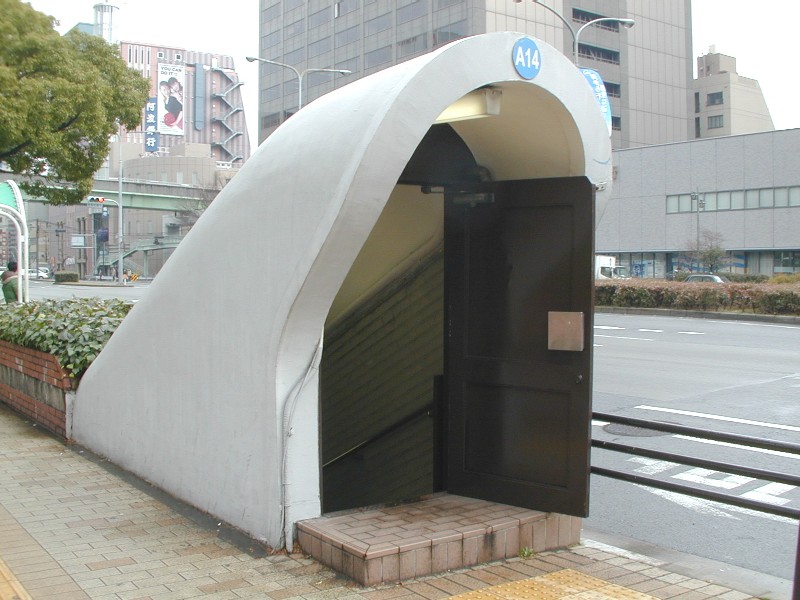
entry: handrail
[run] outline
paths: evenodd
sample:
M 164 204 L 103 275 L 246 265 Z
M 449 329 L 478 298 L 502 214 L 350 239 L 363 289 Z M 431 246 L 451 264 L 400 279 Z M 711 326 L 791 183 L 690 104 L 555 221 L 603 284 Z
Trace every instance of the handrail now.
M 356 453 L 364 448 L 397 431 L 405 427 L 423 416 L 431 416 L 435 404 L 431 403 L 422 408 L 415 411 L 392 424 L 370 437 L 338 455 L 322 465 L 323 469 L 344 459 Z

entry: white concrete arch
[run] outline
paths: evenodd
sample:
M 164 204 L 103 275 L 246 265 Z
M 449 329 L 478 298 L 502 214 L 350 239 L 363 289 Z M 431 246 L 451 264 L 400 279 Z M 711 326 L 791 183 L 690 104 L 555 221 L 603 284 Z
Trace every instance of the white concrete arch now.
M 495 33 L 460 40 L 431 53 L 360 80 L 316 100 L 283 124 L 258 150 L 204 214 L 86 374 L 77 393 L 72 422 L 73 438 L 180 498 L 223 519 L 276 548 L 291 540 L 293 522 L 320 514 L 317 436 L 317 374 L 313 367 L 327 313 L 350 268 L 380 216 L 406 164 L 435 119 L 450 104 L 470 91 L 490 84 L 504 91 L 501 116 L 453 124 L 480 164 L 489 168 L 497 180 L 585 175 L 594 183 L 609 183 L 611 149 L 606 125 L 586 80 L 563 55 L 539 40 L 542 70 L 528 82 L 513 69 L 512 48 L 522 33 Z M 608 192 L 598 194 L 598 203 L 604 202 Z

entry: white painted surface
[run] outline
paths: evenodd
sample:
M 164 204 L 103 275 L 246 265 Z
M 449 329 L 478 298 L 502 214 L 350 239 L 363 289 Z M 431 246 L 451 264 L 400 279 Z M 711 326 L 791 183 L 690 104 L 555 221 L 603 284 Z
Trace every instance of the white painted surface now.
M 435 52 L 367 77 L 315 101 L 287 121 L 261 146 L 200 219 L 84 377 L 74 405 L 73 438 L 178 497 L 277 547 L 291 543 L 293 521 L 320 514 L 315 354 L 330 306 L 385 206 L 406 163 L 438 114 L 456 99 L 481 86 L 494 85 L 504 91 L 501 116 L 453 124 L 479 161 L 497 180 L 586 175 L 593 183 L 610 182 L 611 149 L 602 115 L 583 76 L 557 51 L 540 41 L 543 69 L 534 81 L 520 80 L 511 63 L 511 48 L 521 34 L 495 33 L 460 40 Z M 610 186 L 598 195 L 598 216 L 610 192 Z M 284 470 L 284 434 L 289 432 L 286 461 Z M 287 516 L 286 539 L 282 538 L 284 512 Z

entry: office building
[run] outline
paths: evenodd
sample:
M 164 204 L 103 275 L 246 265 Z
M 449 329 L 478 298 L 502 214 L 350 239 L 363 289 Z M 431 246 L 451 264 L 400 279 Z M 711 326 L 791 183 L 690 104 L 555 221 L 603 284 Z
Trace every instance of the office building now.
M 550 0 L 549 9 L 531 0 L 470 1 L 464 0 L 317 0 L 305 3 L 299 0 L 262 0 L 260 32 L 260 57 L 291 65 L 301 73 L 309 69 L 328 68 L 352 70 L 352 76 L 310 71 L 302 77 L 303 99 L 299 101 L 297 75 L 288 68 L 262 63 L 259 86 L 259 141 L 263 140 L 302 105 L 339 86 L 437 48 L 461 37 L 497 31 L 517 31 L 537 37 L 572 57 L 575 34 L 580 31 L 577 50 L 579 65 L 598 70 L 605 81 L 612 109 L 612 144 L 616 148 L 680 141 L 691 138 L 689 110 L 692 87 L 691 22 L 690 0 L 668 0 L 644 3 L 621 0 Z M 587 22 L 604 17 L 633 19 L 636 25 L 629 29 L 614 21 L 604 21 L 581 30 Z
M 700 138 L 761 132 L 774 130 L 774 126 L 765 100 L 760 88 L 758 81 L 738 75 L 736 65 L 736 58 L 718 53 L 713 45 L 707 54 L 697 58 L 697 68 L 698 76 L 695 81 L 694 104 L 694 138 Z

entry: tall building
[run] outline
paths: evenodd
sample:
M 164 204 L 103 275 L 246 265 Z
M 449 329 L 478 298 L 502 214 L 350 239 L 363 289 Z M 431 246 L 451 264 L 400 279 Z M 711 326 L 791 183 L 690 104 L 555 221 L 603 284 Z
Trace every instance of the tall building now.
M 240 82 L 232 57 L 205 52 L 192 51 L 177 47 L 122 41 L 120 45 L 121 56 L 129 66 L 151 81 L 151 96 L 146 108 L 141 129 L 135 132 L 128 132 L 126 141 L 141 144 L 145 155 L 168 155 L 170 147 L 189 143 L 210 144 L 213 158 L 220 162 L 241 166 L 250 156 L 250 144 L 246 126 Z
M 124 267 L 144 276 L 155 275 L 203 209 L 249 157 L 251 149 L 246 125 L 240 81 L 232 57 L 173 46 L 123 41 L 118 44 L 122 59 L 151 82 L 150 99 L 142 109 L 142 124 L 113 140 L 107 162 L 95 175 L 95 188 L 102 195 L 108 193 L 109 186 L 137 189 L 152 186 L 152 205 L 125 207 L 122 231 L 115 217 L 109 218 L 108 210 L 98 212 L 85 205 L 59 206 L 30 201 L 29 216 L 36 225 L 30 259 L 32 265 L 49 265 L 54 271 L 66 268 L 77 271 L 81 277 L 109 276 L 113 269 L 116 249 L 121 245 L 125 255 Z M 116 27 L 120 22 L 117 7 L 105 0 L 94 5 L 94 24 L 78 23 L 75 28 L 104 38 L 107 42 L 116 44 Z M 171 190 L 192 188 L 199 201 L 165 201 L 163 197 L 172 197 Z M 85 247 L 73 247 L 68 243 L 75 237 L 90 240 Z
M 689 111 L 692 88 L 691 19 L 690 0 L 665 0 L 658 2 L 635 2 L 627 0 L 547 0 L 549 8 L 531 0 L 411 0 L 261 0 L 260 57 L 296 67 L 301 77 L 288 68 L 261 63 L 259 105 L 259 142 L 264 140 L 301 105 L 346 83 L 435 49 L 461 37 L 497 31 L 518 31 L 539 38 L 572 57 L 576 33 L 579 66 L 596 69 L 605 80 L 612 108 L 612 145 L 617 148 L 686 140 L 692 135 Z M 606 21 L 581 29 L 587 22 L 604 17 L 633 19 L 636 23 L 630 30 L 613 21 Z M 322 68 L 347 69 L 354 73 L 346 76 L 305 70 Z M 302 79 L 303 100 L 298 99 L 298 79 Z
M 694 104 L 694 138 L 700 138 L 761 132 L 774 130 L 774 125 L 758 81 L 738 75 L 736 65 L 736 58 L 718 53 L 713 45 L 707 54 L 697 58 L 697 68 L 698 76 L 695 81 Z

